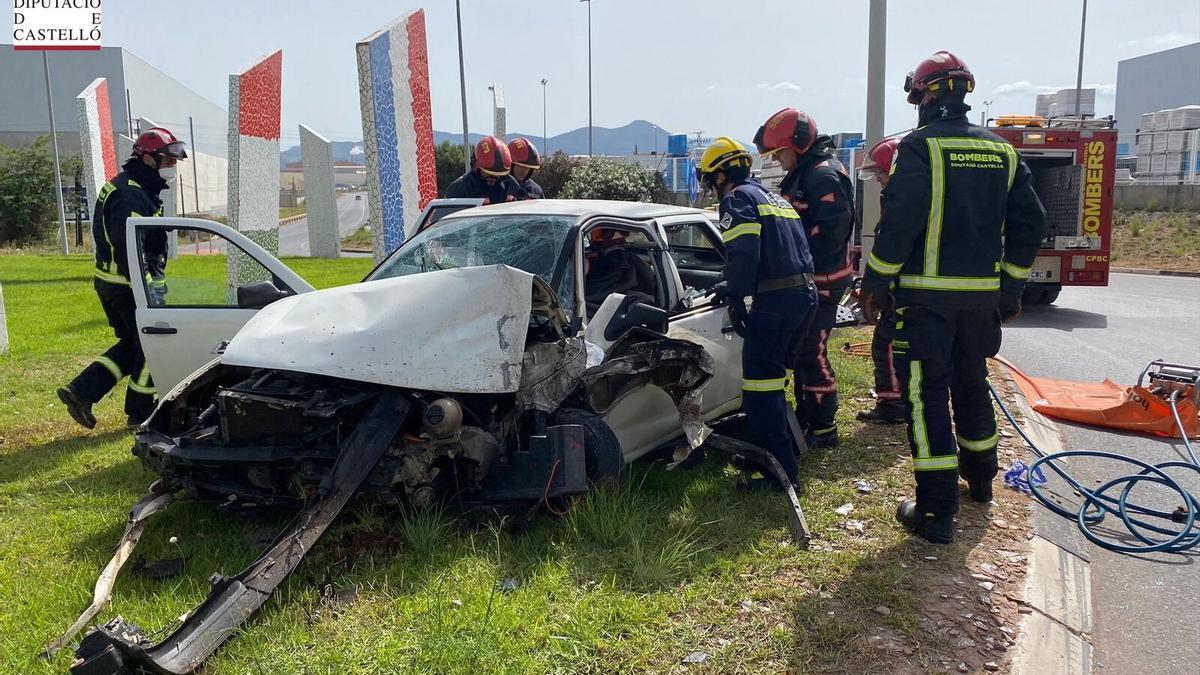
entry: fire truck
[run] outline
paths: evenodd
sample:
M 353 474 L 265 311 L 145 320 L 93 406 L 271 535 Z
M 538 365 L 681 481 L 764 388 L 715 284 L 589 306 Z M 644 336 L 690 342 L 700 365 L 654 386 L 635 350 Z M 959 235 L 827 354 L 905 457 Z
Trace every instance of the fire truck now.
M 1038 116 L 1001 116 L 988 126 L 989 130 L 1004 138 L 1016 148 L 1031 171 L 1034 187 L 1046 211 L 1046 232 L 1040 251 L 1033 265 L 1023 300 L 1024 304 L 1052 304 L 1064 286 L 1107 286 L 1109 274 L 1117 132 L 1112 119 L 1048 119 Z

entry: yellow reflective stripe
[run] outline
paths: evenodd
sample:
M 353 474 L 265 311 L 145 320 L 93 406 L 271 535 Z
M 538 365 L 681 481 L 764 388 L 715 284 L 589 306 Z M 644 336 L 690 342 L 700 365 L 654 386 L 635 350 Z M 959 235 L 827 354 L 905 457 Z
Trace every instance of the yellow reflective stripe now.
M 1025 281 L 1029 276 L 1031 271 L 1031 267 L 1023 267 L 1007 262 L 1003 262 L 1001 266 L 1004 272 L 1015 279 Z
M 972 440 L 956 435 L 956 440 L 958 445 L 965 450 L 978 452 L 983 451 L 989 451 L 993 449 L 998 445 L 998 431 L 987 438 L 980 440 Z
M 1008 159 L 1008 187 L 1010 191 L 1014 183 L 1016 170 L 1019 160 L 1015 150 L 1010 144 L 1005 144 L 1005 152 Z
M 837 426 L 820 429 L 813 429 L 812 432 L 815 435 L 826 435 L 834 432 L 837 430 Z
M 756 236 L 760 236 L 762 227 L 760 223 L 754 222 L 745 222 L 734 226 L 729 229 L 722 232 L 722 238 L 723 242 L 727 243 L 743 235 L 749 234 Z
M 99 197 L 100 203 L 99 214 L 101 221 L 100 228 L 104 235 L 105 241 L 110 249 L 109 262 L 105 264 L 107 268 L 104 272 L 110 272 L 112 268 L 116 263 L 115 256 L 115 248 L 108 233 L 106 217 L 104 213 L 104 206 L 108 198 L 118 188 L 110 182 L 106 182 L 100 193 Z
M 128 178 L 127 179 L 127 183 L 132 186 L 136 187 L 140 189 L 143 187 L 138 183 L 132 179 Z
M 784 390 L 786 386 L 786 378 L 777 378 L 773 379 L 744 379 L 742 387 L 743 391 L 752 391 L 761 392 L 780 391 Z
M 926 471 L 949 470 L 957 469 L 958 465 L 958 460 L 957 455 L 942 456 L 921 458 L 914 458 L 913 463 L 913 467 L 915 471 Z
M 929 138 L 927 141 L 929 148 L 931 164 L 931 186 L 930 209 L 927 221 L 926 241 L 924 261 L 924 274 L 928 276 L 936 276 L 938 272 L 938 263 L 943 215 L 945 178 L 942 153 L 942 146 L 938 138 Z
M 917 448 L 917 458 L 927 458 L 931 455 L 926 424 L 924 417 L 924 406 L 921 398 L 922 376 L 922 369 L 920 361 L 915 360 L 910 362 L 909 399 L 912 409 L 912 435 Z
M 879 258 L 873 251 L 868 258 L 868 267 L 882 275 L 887 276 L 895 276 L 901 269 L 904 263 L 890 263 Z
M 967 137 L 945 137 L 936 139 L 941 147 L 948 149 L 980 149 L 991 150 L 995 152 L 1004 153 L 1012 149 L 1011 145 L 1005 142 Z
M 94 270 L 94 276 L 99 279 L 108 283 L 128 286 L 130 285 L 130 281 L 121 275 L 108 273 L 98 268 Z
M 1000 281 L 998 277 L 953 277 L 910 275 L 900 275 L 899 284 L 901 288 L 948 291 L 994 291 L 1000 289 Z
M 152 386 L 148 386 L 140 385 L 131 379 L 128 384 L 129 389 L 138 393 L 152 396 L 156 394 L 156 389 Z
M 118 381 L 124 377 L 124 375 L 116 363 L 106 356 L 102 355 L 96 358 L 96 362 L 105 367 L 114 377 Z
M 148 364 L 143 364 L 142 369 L 137 379 L 137 384 L 144 386 L 148 385 L 150 377 L 150 373 L 148 368 Z
M 787 219 L 799 219 L 799 216 L 793 208 L 789 207 L 782 207 L 771 204 L 759 204 L 757 207 L 759 215 L 780 217 Z

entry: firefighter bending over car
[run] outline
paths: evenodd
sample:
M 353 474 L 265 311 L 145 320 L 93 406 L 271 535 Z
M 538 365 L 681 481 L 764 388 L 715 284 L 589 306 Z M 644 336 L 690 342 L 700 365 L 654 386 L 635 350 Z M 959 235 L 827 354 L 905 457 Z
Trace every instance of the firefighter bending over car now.
M 1022 290 L 1042 239 L 1045 214 L 1032 186 L 1030 172 L 1011 145 L 982 127 L 969 124 L 964 96 L 973 90 L 975 79 L 965 63 L 949 52 L 942 51 L 921 62 L 904 83 L 909 102 L 918 106 L 920 127 L 900 140 L 883 197 L 882 213 L 861 289 L 866 320 L 878 324 L 880 313 L 895 312 L 896 326 L 893 350 L 904 397 L 916 484 L 916 500 L 903 501 L 895 515 L 902 524 L 931 543 L 950 543 L 959 497 L 958 476 L 966 479 L 973 502 L 990 502 L 997 468 L 997 426 L 988 388 L 986 359 L 999 351 L 1002 323 L 1019 315 Z
M 853 185 L 843 166 L 833 155 L 834 147 L 830 137 L 818 133 L 816 123 L 805 113 L 793 108 L 786 108 L 772 115 L 758 131 L 755 140 L 761 154 L 774 156 L 786 172 L 779 191 L 799 215 L 815 268 L 814 275 L 819 297 L 814 317 L 793 353 L 791 365 L 795 373 L 796 415 L 805 432 L 807 445 L 812 448 L 835 447 L 839 441 L 835 417 L 838 409 L 837 378 L 828 356 L 827 342 L 835 323 L 838 304 L 852 280 L 853 269 L 848 255 L 854 220 Z
M 539 184 L 533 180 L 532 176 L 541 166 L 541 156 L 537 149 L 528 139 L 519 137 L 508 143 L 508 148 L 512 162 L 511 179 L 515 186 L 514 192 L 516 200 L 545 199 L 545 193 Z
M 452 182 L 446 190 L 445 198 L 469 198 L 484 199 L 483 204 L 503 203 L 516 200 L 516 183 L 509 178 L 513 163 L 508 147 L 504 142 L 493 136 L 484 136 L 475 146 L 471 159 L 471 170 Z
M 139 341 L 131 279 L 141 280 L 142 270 L 129 270 L 127 248 L 138 243 L 126 241 L 126 223 L 129 218 L 162 215 L 162 202 L 159 195 L 175 177 L 175 162 L 188 157 L 183 144 L 168 130 L 155 127 L 140 134 L 122 171 L 105 183 L 98 196 L 92 220 L 92 233 L 95 246 L 94 287 L 110 326 L 114 329 L 117 342 L 90 364 L 65 387 L 58 389 L 57 394 L 74 420 L 90 430 L 97 424 L 91 408 L 125 377 L 129 378 L 124 406 L 128 425 L 133 426 L 144 422 L 153 411 L 156 391 Z M 148 300 L 152 306 L 163 304 L 166 292 L 165 273 L 167 253 L 166 231 L 154 230 L 145 235 L 143 250 Z
M 793 483 L 798 476 L 792 435 L 787 420 L 788 411 L 785 391 L 789 349 L 811 320 L 817 292 L 813 284 L 813 263 L 799 216 L 785 200 L 765 189 L 756 179 L 750 177 L 751 156 L 740 143 L 722 136 L 705 150 L 697 167 L 701 184 L 715 191 L 720 199 L 720 227 L 727 254 L 722 280 L 711 290 L 727 303 L 732 326 L 744 339 L 742 355 L 743 389 L 742 405 L 759 445 L 773 454 Z M 748 478 L 739 484 L 739 489 L 750 491 L 781 489 L 770 471 L 763 471 L 764 478 Z M 745 300 L 752 296 L 752 306 L 747 314 Z
M 881 317 L 873 332 L 871 347 L 874 375 L 874 387 L 871 392 L 876 401 L 873 409 L 858 412 L 857 420 L 889 424 L 903 423 L 906 419 L 899 378 L 895 368 L 892 349 L 892 341 L 895 329 L 895 313 L 888 313 Z M 887 185 L 893 160 L 900 138 L 890 136 L 871 147 L 858 173 L 859 179 L 863 181 L 877 180 L 884 189 Z

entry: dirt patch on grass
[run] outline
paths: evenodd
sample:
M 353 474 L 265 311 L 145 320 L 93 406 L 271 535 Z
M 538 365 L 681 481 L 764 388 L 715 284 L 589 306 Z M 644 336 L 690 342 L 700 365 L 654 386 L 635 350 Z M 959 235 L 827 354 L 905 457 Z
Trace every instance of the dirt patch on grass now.
M 1112 232 L 1111 261 L 1114 266 L 1200 272 L 1200 213 L 1136 211 L 1115 211 Z

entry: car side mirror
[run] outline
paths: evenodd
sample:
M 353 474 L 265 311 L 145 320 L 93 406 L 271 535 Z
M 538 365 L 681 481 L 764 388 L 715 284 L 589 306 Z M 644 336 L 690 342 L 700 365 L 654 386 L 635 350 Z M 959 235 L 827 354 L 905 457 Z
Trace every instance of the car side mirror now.
M 290 296 L 290 292 L 278 289 L 271 281 L 260 281 L 237 287 L 237 297 L 238 307 L 244 309 L 260 309 L 278 300 Z
M 633 328 L 643 328 L 661 334 L 666 334 L 668 325 L 668 313 L 663 309 L 641 302 L 637 302 L 634 297 L 626 297 L 620 308 L 605 328 L 604 336 L 606 340 L 613 341 L 619 338 Z

